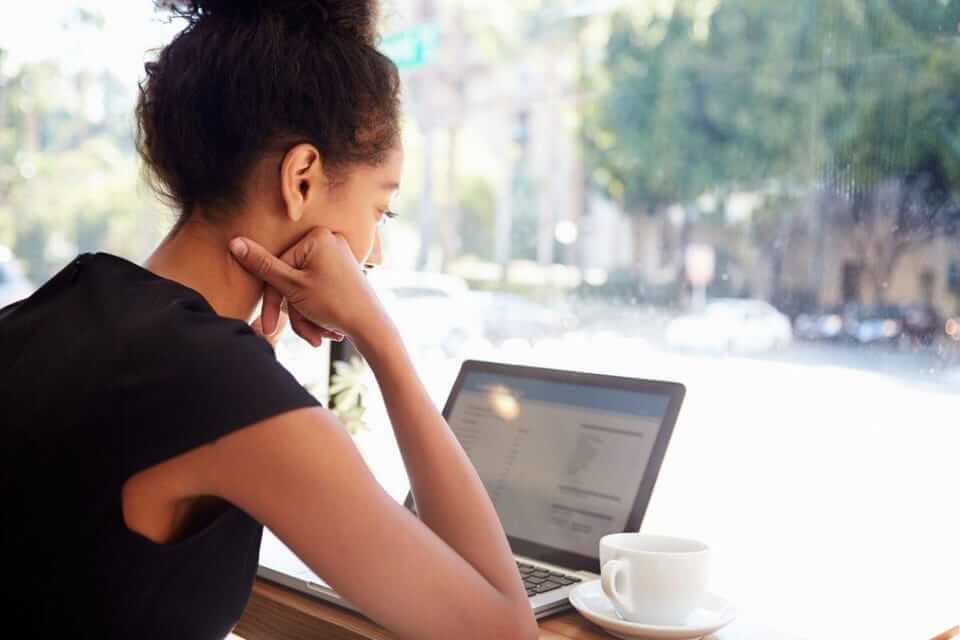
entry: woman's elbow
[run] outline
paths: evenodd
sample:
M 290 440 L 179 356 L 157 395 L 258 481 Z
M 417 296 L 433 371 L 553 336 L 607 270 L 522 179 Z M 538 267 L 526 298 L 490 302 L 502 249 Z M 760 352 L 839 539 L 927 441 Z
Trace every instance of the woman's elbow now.
M 529 600 L 524 599 L 522 603 L 513 607 L 510 612 L 503 619 L 505 629 L 501 630 L 504 635 L 498 637 L 508 638 L 512 640 L 536 640 L 539 636 L 539 628 L 529 603 Z
M 516 638 L 519 640 L 537 640 L 539 637 L 539 628 L 535 618 L 531 612 L 528 612 L 527 617 L 518 623 L 518 628 L 516 634 Z
M 492 624 L 487 624 L 483 630 L 474 630 L 474 633 L 465 637 L 487 640 L 494 638 L 498 640 L 537 640 L 539 637 L 539 629 L 531 614 L 529 621 L 523 620 L 502 621 Z
M 528 599 L 508 596 L 502 594 L 494 601 L 487 602 L 488 606 L 473 606 L 461 611 L 465 615 L 457 616 L 456 628 L 436 629 L 436 638 L 446 640 L 452 637 L 473 640 L 536 640 L 539 636 L 539 629 Z

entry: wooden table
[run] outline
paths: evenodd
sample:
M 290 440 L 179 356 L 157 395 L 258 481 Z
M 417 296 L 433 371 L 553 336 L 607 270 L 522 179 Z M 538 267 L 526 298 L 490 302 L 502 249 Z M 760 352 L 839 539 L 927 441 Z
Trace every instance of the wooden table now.
M 332 604 L 308 597 L 282 586 L 257 578 L 251 597 L 240 621 L 234 631 L 235 637 L 248 640 L 395 640 L 395 636 L 364 617 Z M 612 637 L 572 609 L 540 619 L 540 640 L 608 640 Z M 750 625 L 749 620 L 738 619 L 714 635 L 709 636 L 709 640 L 793 640 L 797 637 Z
M 279 585 L 257 578 L 251 597 L 238 625 L 227 640 L 396 640 L 393 635 L 364 617 L 332 604 L 308 597 Z M 612 637 L 571 609 L 540 620 L 540 640 L 608 640 Z M 794 636 L 753 625 L 744 616 L 705 640 L 798 640 Z M 954 626 L 929 640 L 949 640 L 960 639 L 960 626 Z M 904 640 L 925 640 L 920 638 Z

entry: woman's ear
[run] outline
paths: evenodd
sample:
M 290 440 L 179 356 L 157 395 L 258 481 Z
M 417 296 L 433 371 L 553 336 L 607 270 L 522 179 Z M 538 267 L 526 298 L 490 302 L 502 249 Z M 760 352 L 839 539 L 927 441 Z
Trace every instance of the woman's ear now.
M 280 185 L 281 195 L 284 201 L 288 217 L 295 222 L 301 219 L 305 210 L 321 192 L 321 187 L 325 181 L 320 154 L 314 145 L 302 143 L 294 146 L 287 151 L 281 164 L 280 173 Z

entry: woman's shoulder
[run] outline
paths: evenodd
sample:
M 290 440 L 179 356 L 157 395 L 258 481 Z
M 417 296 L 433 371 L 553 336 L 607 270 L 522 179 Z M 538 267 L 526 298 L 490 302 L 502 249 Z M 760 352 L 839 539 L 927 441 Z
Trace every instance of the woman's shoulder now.
M 316 406 L 320 404 L 277 359 L 271 345 L 244 321 L 219 316 L 199 293 L 145 271 L 144 275 L 127 265 L 114 266 L 129 272 L 119 280 L 130 279 L 127 300 L 117 302 L 117 316 L 110 320 L 110 331 L 116 344 L 111 350 L 117 358 L 109 386 L 122 400 L 127 427 L 137 430 L 136 443 L 127 450 L 127 471 L 133 473 L 213 441 L 239 429 L 293 409 Z
M 208 302 L 198 292 L 177 282 L 163 278 L 128 260 L 108 253 L 100 253 L 81 255 L 81 265 L 90 265 L 93 283 L 92 301 L 102 300 L 105 319 L 110 323 L 110 333 L 118 340 L 136 349 L 184 351 L 195 354 L 206 353 L 215 354 L 226 350 L 273 358 L 273 351 L 268 342 L 254 332 L 246 322 L 218 315 Z
M 135 363 L 139 367 L 174 366 L 185 372 L 221 371 L 242 362 L 249 366 L 278 366 L 272 347 L 245 322 L 220 316 L 199 293 L 174 281 L 165 279 L 125 259 L 105 253 L 83 255 L 80 259 L 81 269 L 89 271 L 90 286 L 88 304 L 99 307 L 98 315 L 102 318 L 104 337 L 113 342 L 123 361 Z

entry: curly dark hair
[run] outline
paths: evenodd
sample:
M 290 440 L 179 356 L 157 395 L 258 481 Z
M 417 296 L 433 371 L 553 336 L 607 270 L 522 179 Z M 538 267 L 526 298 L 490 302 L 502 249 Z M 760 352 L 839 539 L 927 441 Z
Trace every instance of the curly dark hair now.
M 377 1 L 370 0 L 155 0 L 155 5 L 187 20 L 188 25 L 145 66 L 146 76 L 139 86 L 136 145 L 151 185 L 162 198 L 180 210 L 180 225 L 200 206 L 213 215 L 243 202 L 243 183 L 256 162 L 268 152 L 283 152 L 301 141 L 315 145 L 321 155 L 325 172 L 332 176 L 354 163 L 378 164 L 399 137 L 399 75 L 395 64 L 376 49 Z

